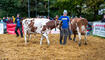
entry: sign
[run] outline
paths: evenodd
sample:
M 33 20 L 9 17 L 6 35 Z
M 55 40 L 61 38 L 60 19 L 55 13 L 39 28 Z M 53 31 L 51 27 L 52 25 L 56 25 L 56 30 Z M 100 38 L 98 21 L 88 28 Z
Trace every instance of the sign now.
M 51 30 L 51 34 L 59 34 L 60 32 L 60 30 L 56 28 L 55 30 L 55 28 Z
M 0 34 L 4 34 L 4 27 L 3 23 L 0 23 Z
M 7 30 L 8 34 L 16 34 L 15 31 L 16 24 L 7 24 Z M 20 33 L 19 28 L 18 30 L 19 35 Z
M 93 25 L 93 35 L 102 36 L 100 37 L 105 37 L 105 23 L 98 22 L 94 22 Z

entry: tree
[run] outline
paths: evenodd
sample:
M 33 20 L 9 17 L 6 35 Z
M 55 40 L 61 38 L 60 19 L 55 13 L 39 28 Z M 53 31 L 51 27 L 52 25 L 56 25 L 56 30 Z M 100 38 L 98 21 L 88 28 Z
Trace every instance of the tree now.
M 99 6 L 105 3 L 104 0 L 86 0 L 87 10 L 88 13 L 91 14 L 93 14 L 93 20 L 98 20 L 97 17 L 99 8 L 100 9 L 101 9 L 103 8 Z M 93 13 L 89 13 L 91 11 Z M 103 7 L 104 9 L 105 7 L 105 6 Z

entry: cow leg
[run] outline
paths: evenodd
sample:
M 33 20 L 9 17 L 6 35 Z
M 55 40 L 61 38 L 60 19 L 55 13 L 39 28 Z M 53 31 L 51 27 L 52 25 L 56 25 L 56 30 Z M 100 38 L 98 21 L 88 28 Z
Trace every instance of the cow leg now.
M 79 30 L 79 27 L 77 25 L 77 31 L 79 38 L 79 46 L 81 46 L 81 34 Z
M 24 31 L 24 36 L 25 34 L 24 38 L 25 40 L 25 44 L 27 44 L 27 33 L 28 32 Z
M 87 29 L 85 32 L 85 45 L 87 45 Z
M 31 33 L 30 35 L 30 41 L 31 39 Z
M 70 29 L 68 27 L 68 31 L 69 35 L 67 36 L 69 36 L 69 40 L 72 40 L 71 35 L 72 34 Z
M 36 38 L 36 34 L 34 34 L 34 38 Z
M 74 31 L 74 36 L 73 41 L 77 42 L 76 41 L 76 33 Z
M 40 45 L 42 45 L 42 41 L 44 37 L 43 35 L 41 36 Z
M 43 34 L 46 39 L 47 39 L 48 45 L 50 45 L 50 42 L 48 38 L 48 34 L 46 33 L 44 34 Z
M 30 34 L 28 34 L 28 38 L 27 42 L 29 42 Z
M 30 39 L 31 41 L 31 34 L 28 34 L 28 38 L 27 42 L 29 42 Z
M 69 40 L 72 40 L 71 35 L 71 31 L 69 29 Z

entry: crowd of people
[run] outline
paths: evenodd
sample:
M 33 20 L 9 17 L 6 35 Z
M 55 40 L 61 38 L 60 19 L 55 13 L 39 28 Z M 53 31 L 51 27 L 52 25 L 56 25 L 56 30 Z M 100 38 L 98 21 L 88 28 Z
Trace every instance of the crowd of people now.
M 6 17 L 0 18 L 0 22 L 3 23 L 15 23 L 15 17 L 13 16 L 11 17 Z

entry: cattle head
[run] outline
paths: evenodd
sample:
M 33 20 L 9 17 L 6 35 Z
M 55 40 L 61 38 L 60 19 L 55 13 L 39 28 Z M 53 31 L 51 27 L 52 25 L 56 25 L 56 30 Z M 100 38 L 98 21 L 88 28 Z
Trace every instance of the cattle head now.
M 59 24 L 58 27 L 61 31 L 62 21 L 58 21 L 60 22 L 57 24 Z
M 60 21 L 54 21 L 56 22 L 55 25 L 57 28 L 60 24 Z
M 49 20 L 46 24 L 45 26 L 44 24 L 42 31 L 47 30 L 45 29 L 50 29 L 50 30 L 54 28 L 58 28 L 60 24 L 59 25 L 59 21 L 51 20 L 50 22 Z
M 56 28 L 60 29 L 62 25 L 62 22 L 58 20 L 54 22 L 56 23 L 55 24 Z

